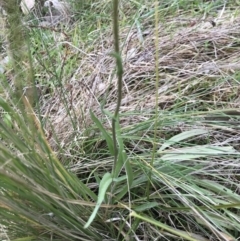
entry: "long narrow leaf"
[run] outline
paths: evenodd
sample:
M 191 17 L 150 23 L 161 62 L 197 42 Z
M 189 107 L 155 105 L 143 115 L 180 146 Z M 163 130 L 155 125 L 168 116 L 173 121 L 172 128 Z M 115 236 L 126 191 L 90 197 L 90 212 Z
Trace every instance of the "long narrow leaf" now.
M 131 187 L 133 180 L 133 175 L 132 168 L 129 161 L 125 149 L 124 151 L 124 147 L 123 140 L 121 134 L 121 129 L 118 121 L 116 124 L 116 131 L 117 139 L 119 146 L 119 153 L 118 157 L 120 162 L 121 163 L 123 164 L 126 171 L 128 182 L 129 187 Z
M 206 146 L 195 146 L 191 147 L 183 148 L 178 149 L 175 151 L 168 154 L 162 156 L 161 159 L 167 161 L 173 160 L 177 161 L 190 160 L 198 158 L 203 157 L 218 155 L 222 155 L 237 154 L 237 152 L 231 147 L 224 147 Z
M 108 188 L 112 182 L 112 175 L 109 173 L 105 173 L 105 174 L 102 179 L 99 186 L 99 192 L 97 204 L 94 209 L 88 221 L 84 226 L 85 229 L 88 228 L 96 216 L 99 208 L 100 208 L 100 206 L 104 200 L 106 192 Z
M 181 141 L 187 139 L 191 137 L 200 135 L 205 134 L 209 133 L 208 132 L 207 130 L 201 129 L 194 129 L 192 130 L 183 132 L 177 135 L 176 135 L 165 142 L 161 147 L 158 152 L 160 152 L 172 145 Z
M 92 119 L 102 133 L 106 141 L 110 152 L 113 157 L 114 155 L 114 150 L 113 141 L 110 135 L 107 133 L 102 124 L 94 114 L 91 110 L 90 113 Z

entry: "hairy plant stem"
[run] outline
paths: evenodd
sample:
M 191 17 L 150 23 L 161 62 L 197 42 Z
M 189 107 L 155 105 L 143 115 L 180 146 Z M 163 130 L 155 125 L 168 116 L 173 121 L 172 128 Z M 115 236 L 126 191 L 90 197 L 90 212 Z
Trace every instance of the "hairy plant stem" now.
M 118 155 L 117 139 L 116 134 L 116 122 L 119 121 L 119 112 L 121 104 L 122 96 L 122 83 L 123 69 L 120 51 L 119 48 L 119 33 L 118 14 L 118 0 L 113 0 L 113 26 L 114 44 L 115 52 L 111 54 L 116 60 L 116 64 L 118 80 L 117 99 L 117 104 L 114 115 L 112 119 L 112 131 L 113 135 L 114 153 L 114 158 L 113 173 L 116 177 L 119 173 L 115 173 L 117 163 Z

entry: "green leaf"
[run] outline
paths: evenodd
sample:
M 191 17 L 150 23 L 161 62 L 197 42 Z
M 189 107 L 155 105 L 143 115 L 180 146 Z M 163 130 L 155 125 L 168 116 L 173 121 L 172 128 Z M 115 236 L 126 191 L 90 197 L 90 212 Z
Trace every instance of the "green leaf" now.
M 11 116 L 7 113 L 5 115 L 4 113 L 3 119 L 4 123 L 9 127 L 11 128 L 12 126 L 12 120 Z
M 177 135 L 176 135 L 165 142 L 161 147 L 158 152 L 160 152 L 172 145 L 181 141 L 187 139 L 191 137 L 200 135 L 205 134 L 209 133 L 208 132 L 207 130 L 201 129 L 193 129 L 195 130 L 186 131 L 181 133 Z
M 119 154 L 118 159 L 118 163 L 117 167 L 118 171 L 119 169 L 121 170 L 120 166 L 124 166 L 125 170 L 127 175 L 123 177 L 127 178 L 127 184 L 126 181 L 124 185 L 120 183 L 119 186 L 121 189 L 120 193 L 116 196 L 116 200 L 120 200 L 122 197 L 126 195 L 131 187 L 133 182 L 133 175 L 132 168 L 131 168 L 129 160 L 127 160 L 127 156 L 125 150 L 124 150 L 120 153 Z
M 206 212 L 205 216 L 212 222 L 210 223 L 214 223 L 214 225 L 221 229 L 224 228 L 226 228 L 233 231 L 235 228 L 235 227 L 234 223 L 229 222 L 228 220 L 224 220 L 224 218 L 221 214 L 217 213 L 214 213 Z M 195 218 L 198 223 L 204 226 L 205 225 L 206 225 L 205 221 L 200 218 L 199 218 L 196 216 Z
M 226 196 L 228 197 L 227 200 L 233 202 L 239 203 L 239 195 L 233 191 L 226 187 L 214 181 L 210 180 L 205 180 L 203 178 L 199 184 L 208 190 L 210 190 L 214 192 L 218 195 Z
M 0 98 L 0 105 L 5 111 L 6 112 L 12 112 L 12 110 L 10 106 L 8 105 L 4 99 Z
M 98 173 L 93 172 L 95 173 L 93 173 L 97 183 L 100 184 L 101 181 L 97 174 Z
M 108 117 L 112 119 L 113 117 L 114 119 L 114 114 L 113 114 L 109 111 L 106 109 L 104 109 L 102 110 L 104 114 L 108 116 Z
M 105 173 L 100 183 L 99 187 L 99 191 L 98 200 L 96 205 L 91 215 L 88 220 L 88 221 L 84 226 L 85 229 L 88 228 L 96 216 L 99 208 L 100 208 L 100 206 L 104 200 L 106 192 L 108 188 L 112 182 L 112 175 L 109 173 Z
M 118 120 L 116 123 L 116 136 L 119 146 L 118 158 L 114 176 L 116 179 L 124 166 L 124 168 L 126 172 L 127 184 L 126 186 L 126 181 L 124 186 L 122 183 L 121 184 L 120 182 L 117 189 L 120 190 L 120 191 L 116 197 L 116 200 L 119 200 L 128 193 L 130 188 L 131 188 L 133 181 L 133 173 L 132 168 L 128 159 L 128 157 L 124 148 L 123 139 L 122 139 L 120 126 Z
M 222 155 L 237 154 L 237 152 L 231 147 L 220 147 L 212 146 L 208 145 L 210 146 L 194 146 L 192 147 L 180 148 L 175 151 L 168 154 L 162 156 L 161 159 L 167 161 L 174 161 L 179 160 L 183 161 L 190 160 L 198 158 L 203 157 L 218 155 Z
M 130 162 L 128 158 L 125 150 L 123 150 L 122 153 L 122 157 L 124 161 L 124 165 L 127 176 L 127 179 L 129 187 L 131 187 L 133 182 L 133 173 L 132 168 Z
M 134 211 L 141 212 L 142 212 L 149 209 L 159 206 L 159 203 L 155 202 L 148 202 L 146 203 L 136 207 L 134 207 Z
M 106 140 L 108 147 L 109 150 L 112 156 L 114 156 L 114 150 L 113 141 L 111 137 L 104 128 L 102 124 L 94 114 L 91 110 L 90 112 L 91 118 L 97 126 L 102 133 L 104 137 L 105 141 Z
M 133 175 L 132 168 L 128 159 L 128 157 L 124 148 L 123 140 L 121 134 L 121 129 L 119 123 L 119 121 L 117 121 L 116 124 L 116 137 L 119 145 L 118 162 L 122 165 L 124 166 L 127 176 L 128 184 L 129 187 L 131 187 L 133 180 Z M 119 164 L 119 167 L 115 169 L 117 169 L 117 173 L 115 173 L 115 177 L 117 177 L 121 169 L 119 168 L 120 166 Z

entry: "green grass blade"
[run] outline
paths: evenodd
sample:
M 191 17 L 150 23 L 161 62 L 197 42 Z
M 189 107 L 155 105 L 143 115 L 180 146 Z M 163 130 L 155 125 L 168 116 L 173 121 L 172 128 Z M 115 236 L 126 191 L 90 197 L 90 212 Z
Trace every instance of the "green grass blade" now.
M 85 229 L 89 227 L 93 221 L 96 216 L 98 211 L 100 207 L 100 206 L 104 200 L 106 192 L 108 188 L 112 182 L 112 175 L 109 173 L 105 173 L 100 183 L 99 187 L 99 191 L 97 204 L 94 209 L 86 224 L 84 226 Z
M 200 185 L 202 186 L 208 189 L 208 190 L 212 190 L 214 192 L 218 195 L 220 195 L 227 196 L 230 201 L 234 203 L 239 203 L 239 195 L 228 188 L 214 181 L 210 180 L 206 180 L 202 179 Z
M 101 123 L 98 119 L 91 110 L 90 113 L 92 119 L 99 129 L 103 135 L 103 137 L 104 137 L 106 141 L 110 152 L 113 157 L 114 155 L 114 150 L 113 141 L 111 137 L 106 131 Z
M 179 142 L 195 136 L 206 134 L 208 133 L 208 131 L 203 129 L 194 129 L 192 130 L 183 132 L 177 135 L 176 135 L 165 142 L 158 151 L 159 152 L 160 152 L 169 147 L 172 145 L 173 145 Z
M 190 160 L 198 158 L 203 157 L 218 155 L 222 155 L 237 154 L 237 152 L 231 147 L 219 147 L 213 146 L 207 145 L 209 146 L 197 146 L 182 148 L 180 148 L 175 151 L 168 154 L 162 156 L 161 159 L 166 161 L 177 160 Z
M 155 202 L 147 202 L 143 204 L 138 206 L 134 207 L 134 211 L 138 212 L 142 212 L 158 206 L 159 206 L 159 203 Z
M 131 165 L 125 150 L 123 140 L 121 134 L 121 130 L 118 120 L 116 123 L 116 136 L 119 146 L 119 152 L 118 159 L 119 163 L 124 165 L 124 167 L 126 171 L 128 183 L 129 187 L 131 187 L 133 180 L 133 173 Z M 120 168 L 120 164 L 119 166 L 115 174 L 115 178 L 116 177 L 118 176 L 118 172 Z M 118 166 L 118 163 L 117 164 Z

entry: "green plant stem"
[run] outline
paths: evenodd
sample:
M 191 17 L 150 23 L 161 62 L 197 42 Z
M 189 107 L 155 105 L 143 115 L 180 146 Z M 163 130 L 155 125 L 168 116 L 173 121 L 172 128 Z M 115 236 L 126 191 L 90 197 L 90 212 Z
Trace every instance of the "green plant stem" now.
M 118 153 L 117 141 L 116 132 L 116 121 L 119 121 L 118 118 L 122 97 L 122 83 L 123 69 L 121 57 L 119 47 L 119 34 L 118 15 L 118 0 L 113 0 L 113 28 L 114 42 L 115 52 L 111 54 L 116 60 L 116 64 L 118 80 L 117 99 L 117 104 L 114 115 L 112 119 L 112 131 L 113 135 L 114 153 L 114 158 L 113 173 L 115 173 L 115 175 L 118 175 L 115 171 L 117 163 Z

